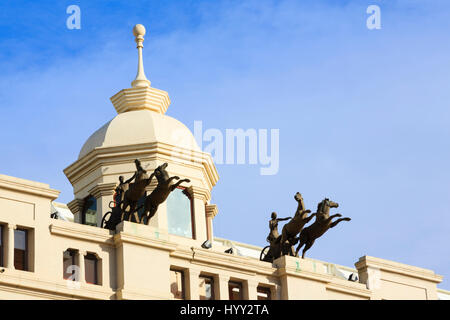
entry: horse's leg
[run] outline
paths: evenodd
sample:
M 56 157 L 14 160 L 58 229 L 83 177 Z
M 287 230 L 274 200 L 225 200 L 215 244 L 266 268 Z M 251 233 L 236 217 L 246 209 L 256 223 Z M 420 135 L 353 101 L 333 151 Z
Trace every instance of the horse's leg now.
M 331 223 L 330 228 L 332 228 L 336 226 L 339 222 L 344 221 L 349 221 L 352 219 L 347 217 L 345 218 L 341 218 Z
M 280 241 L 281 246 L 284 246 L 282 245 L 286 242 L 287 238 L 287 231 L 285 227 L 286 226 L 283 226 L 282 233 Z
M 140 220 L 139 221 L 140 224 L 145 224 L 145 220 L 148 212 L 148 209 L 146 205 L 144 206 L 144 210 Z
M 146 225 L 148 225 L 150 220 L 151 220 L 152 217 L 156 214 L 158 207 L 159 206 L 151 206 L 149 212 L 148 219 L 147 217 Z
M 180 180 L 176 183 L 170 187 L 170 191 L 172 191 L 176 189 L 181 183 L 185 182 L 189 183 L 190 181 L 190 179 L 184 179 Z
M 120 204 L 120 209 L 122 213 L 121 216 L 121 221 L 123 221 L 127 219 L 126 212 L 126 208 L 127 208 L 129 204 L 127 199 L 125 198 L 123 202 L 123 203 Z
M 174 177 L 170 177 L 168 180 L 169 183 L 173 181 L 174 180 L 178 180 L 181 178 L 178 176 L 172 176 Z
M 295 256 L 295 250 L 294 245 L 290 245 L 289 255 L 291 256 Z
M 133 222 L 139 223 L 140 219 L 139 218 L 138 210 L 137 209 L 134 213 L 134 219 L 135 221 Z
M 298 244 L 297 248 L 295 252 L 295 256 L 298 257 L 298 253 L 301 248 L 306 242 L 306 240 L 305 239 L 301 239 L 299 245 Z
M 324 220 L 325 223 L 331 223 L 331 220 L 336 217 L 340 217 L 343 215 L 339 214 L 335 214 L 331 216 Z
M 310 240 L 312 241 L 308 241 L 306 244 L 305 248 L 303 250 L 302 255 L 302 259 L 304 259 L 305 254 L 308 249 L 311 248 L 312 245 L 314 244 L 315 240 Z
M 310 222 L 311 219 L 315 216 L 316 216 L 317 213 L 314 213 L 312 214 L 308 217 L 304 219 L 305 223 L 305 224 Z
M 151 182 L 154 176 L 154 174 L 153 172 L 147 180 L 146 179 L 146 184 L 147 186 L 150 185 Z
M 128 217 L 128 221 L 130 221 L 131 223 L 133 215 L 134 214 L 132 214 L 136 207 L 136 205 L 137 204 L 134 203 L 130 204 L 130 209 L 127 216 Z

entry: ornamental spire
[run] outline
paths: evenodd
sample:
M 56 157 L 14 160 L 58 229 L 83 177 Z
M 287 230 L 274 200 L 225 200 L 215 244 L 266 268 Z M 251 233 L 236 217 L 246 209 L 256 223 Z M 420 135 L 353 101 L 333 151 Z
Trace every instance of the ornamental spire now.
M 144 26 L 140 24 L 138 24 L 134 26 L 133 30 L 133 34 L 135 37 L 135 41 L 137 45 L 138 53 L 138 68 L 136 77 L 134 81 L 132 81 L 132 87 L 150 87 L 151 82 L 147 79 L 145 75 L 143 61 L 142 52 L 144 37 L 146 30 Z
M 110 98 L 118 114 L 126 112 L 140 110 L 148 110 L 156 112 L 160 114 L 165 114 L 170 104 L 170 99 L 167 92 L 150 86 L 151 82 L 146 77 L 144 71 L 142 52 L 144 37 L 146 31 L 144 26 L 140 24 L 134 25 L 133 32 L 137 44 L 138 54 L 138 68 L 136 78 L 131 82 L 132 88 L 123 89 Z

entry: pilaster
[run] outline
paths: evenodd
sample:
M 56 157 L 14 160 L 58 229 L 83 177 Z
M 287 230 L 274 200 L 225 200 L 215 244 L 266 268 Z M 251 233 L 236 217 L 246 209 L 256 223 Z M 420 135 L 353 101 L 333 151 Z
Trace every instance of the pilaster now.
M 214 277 L 214 289 L 215 295 L 217 300 L 229 300 L 229 295 L 228 288 L 229 288 L 228 284 L 230 277 L 228 276 L 219 274 Z
M 83 199 L 78 199 L 76 198 L 67 204 L 68 207 L 74 216 L 74 222 L 79 223 L 81 223 L 81 214 L 83 209 L 84 201 Z
M 243 299 L 246 300 L 258 300 L 257 293 L 258 281 L 252 279 L 250 280 L 245 280 L 243 283 Z
M 7 238 L 8 236 L 7 251 L 7 256 L 6 267 L 9 269 L 13 270 L 15 269 L 14 262 L 14 232 L 17 228 L 18 227 L 14 224 L 8 224 L 8 233 Z
M 186 274 L 186 299 L 189 300 L 199 300 L 199 282 L 200 270 L 199 270 L 192 268 L 188 268 Z

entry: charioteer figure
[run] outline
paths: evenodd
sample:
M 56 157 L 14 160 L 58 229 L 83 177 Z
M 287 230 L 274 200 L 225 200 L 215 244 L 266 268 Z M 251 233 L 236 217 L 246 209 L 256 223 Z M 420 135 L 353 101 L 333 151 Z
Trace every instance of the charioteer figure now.
M 283 218 L 277 218 L 277 214 L 276 212 L 272 212 L 271 216 L 271 220 L 269 222 L 269 226 L 270 232 L 266 239 L 271 245 L 273 241 L 274 241 L 279 237 L 278 228 L 278 223 L 281 221 L 283 221 L 291 219 L 291 217 Z
M 117 205 L 118 205 L 123 202 L 123 198 L 125 193 L 129 188 L 129 185 L 134 178 L 134 176 L 124 182 L 124 178 L 123 176 L 119 176 L 119 185 L 116 187 L 115 192 L 115 196 L 114 200 L 116 204 Z

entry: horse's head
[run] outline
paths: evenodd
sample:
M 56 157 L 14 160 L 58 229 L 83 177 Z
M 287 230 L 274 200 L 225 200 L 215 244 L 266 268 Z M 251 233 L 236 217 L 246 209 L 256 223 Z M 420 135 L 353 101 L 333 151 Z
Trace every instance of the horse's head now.
M 340 205 L 337 203 L 332 201 L 327 198 L 326 198 L 323 200 L 318 204 L 317 213 L 329 214 L 329 209 L 332 208 L 336 208 Z
M 168 165 L 168 163 L 164 163 L 156 168 L 154 172 L 155 177 L 157 178 L 158 182 L 163 182 L 167 180 L 168 180 L 169 176 L 168 172 L 165 170 Z
M 300 210 L 304 210 L 305 209 L 303 197 L 302 197 L 301 193 L 297 192 L 294 197 L 294 199 L 298 202 L 299 206 L 298 211 Z

